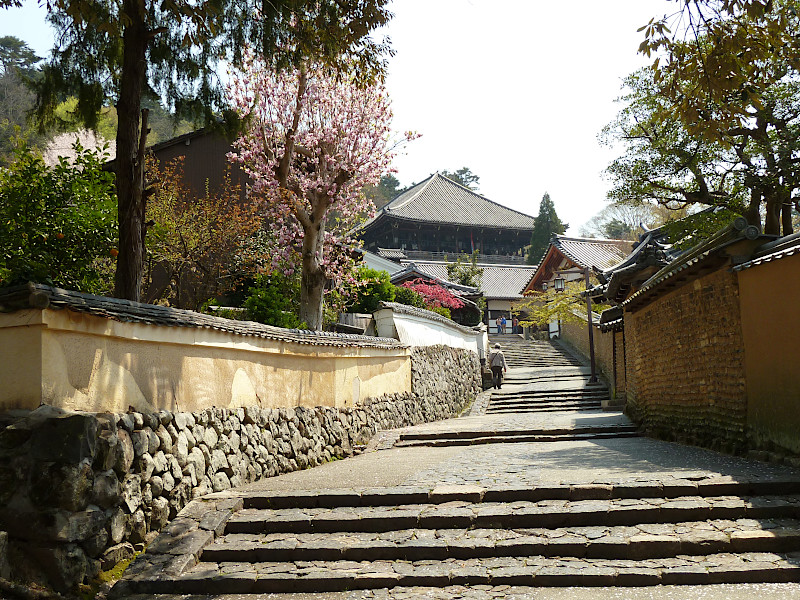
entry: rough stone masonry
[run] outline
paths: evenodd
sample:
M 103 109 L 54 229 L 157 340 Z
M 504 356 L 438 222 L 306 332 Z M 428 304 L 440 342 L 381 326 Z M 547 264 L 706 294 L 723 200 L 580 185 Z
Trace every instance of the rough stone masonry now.
M 45 582 L 64 591 L 129 557 L 153 540 L 159 531 L 192 499 L 250 482 L 352 455 L 355 448 L 366 443 L 377 431 L 448 418 L 464 412 L 481 389 L 478 358 L 473 352 L 442 346 L 415 348 L 412 353 L 412 392 L 373 398 L 354 408 L 298 407 L 293 409 L 215 408 L 193 413 L 153 413 L 101 414 L 66 412 L 45 405 L 34 411 L 16 411 L 0 416 L 0 530 L 8 532 L 12 575 Z

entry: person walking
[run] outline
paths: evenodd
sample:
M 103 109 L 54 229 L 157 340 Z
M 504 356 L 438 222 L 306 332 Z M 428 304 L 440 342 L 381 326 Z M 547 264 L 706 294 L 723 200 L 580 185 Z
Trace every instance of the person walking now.
M 507 372 L 507 364 L 499 343 L 496 343 L 493 350 L 489 353 L 489 363 L 493 376 L 493 387 L 497 389 L 501 389 L 503 376 L 503 372 Z
M 505 316 L 502 316 L 501 319 L 500 323 L 501 325 L 501 333 L 504 334 L 506 333 L 506 326 L 507 322 Z

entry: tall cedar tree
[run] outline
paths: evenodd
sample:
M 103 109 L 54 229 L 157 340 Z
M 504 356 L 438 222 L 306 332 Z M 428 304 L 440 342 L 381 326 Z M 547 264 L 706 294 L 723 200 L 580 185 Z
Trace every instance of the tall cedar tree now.
M 534 227 L 527 259 L 528 264 L 537 264 L 543 257 L 548 247 L 553 234 L 562 234 L 566 231 L 568 224 L 563 223 L 558 216 L 556 212 L 555 207 L 548 193 L 545 193 L 541 201 L 538 214 L 534 221 Z
M 145 152 L 147 133 L 147 112 L 142 110 L 142 97 L 155 93 L 177 114 L 210 121 L 225 108 L 223 88 L 216 74 L 221 61 L 239 67 L 244 47 L 256 47 L 264 59 L 278 68 L 290 67 L 310 56 L 335 67 L 354 69 L 367 80 L 384 72 L 388 43 L 373 41 L 369 36 L 373 30 L 387 23 L 391 15 L 385 7 L 389 0 L 171 0 L 47 0 L 47 10 L 58 41 L 37 88 L 37 112 L 42 128 L 49 126 L 55 109 L 66 95 L 78 97 L 77 113 L 85 124 L 92 128 L 103 105 L 114 104 L 118 114 L 116 170 L 119 229 L 119 253 L 115 282 L 115 296 L 132 300 L 140 300 L 144 262 L 146 225 Z M 21 0 L 0 0 L 0 8 L 21 5 Z

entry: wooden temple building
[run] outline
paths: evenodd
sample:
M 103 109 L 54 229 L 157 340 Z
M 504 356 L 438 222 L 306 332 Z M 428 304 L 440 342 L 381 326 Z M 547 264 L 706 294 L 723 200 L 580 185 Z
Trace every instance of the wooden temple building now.
M 531 241 L 534 218 L 496 203 L 469 189 L 436 173 L 402 193 L 362 226 L 360 235 L 366 250 L 391 258 L 386 251 L 399 250 L 407 257 L 410 251 L 455 255 L 478 252 L 482 255 L 510 257 L 506 262 L 524 263 L 524 249 Z

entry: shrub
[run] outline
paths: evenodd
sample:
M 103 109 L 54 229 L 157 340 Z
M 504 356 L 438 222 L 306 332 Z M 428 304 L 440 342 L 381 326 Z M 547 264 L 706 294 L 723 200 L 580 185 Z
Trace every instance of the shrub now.
M 391 284 L 389 274 L 385 271 L 379 271 L 365 267 L 362 267 L 357 270 L 356 275 L 357 280 L 355 301 L 348 307 L 350 312 L 363 313 L 372 313 L 376 311 L 381 301 L 391 302 L 395 300 L 396 288 Z
M 299 316 L 300 285 L 299 274 L 288 276 L 279 271 L 274 273 L 257 276 L 255 287 L 250 288 L 250 294 L 244 303 L 249 319 L 262 323 L 287 328 L 303 328 L 304 324 L 300 321 Z
M 40 156 L 21 143 L 15 150 L 13 163 L 6 169 L 0 169 L 0 285 L 5 286 L 31 281 L 96 294 L 109 293 L 113 287 L 113 271 L 117 233 L 117 211 L 112 174 L 102 169 L 103 157 L 76 144 L 72 165 L 63 159 L 53 167 L 48 167 Z

